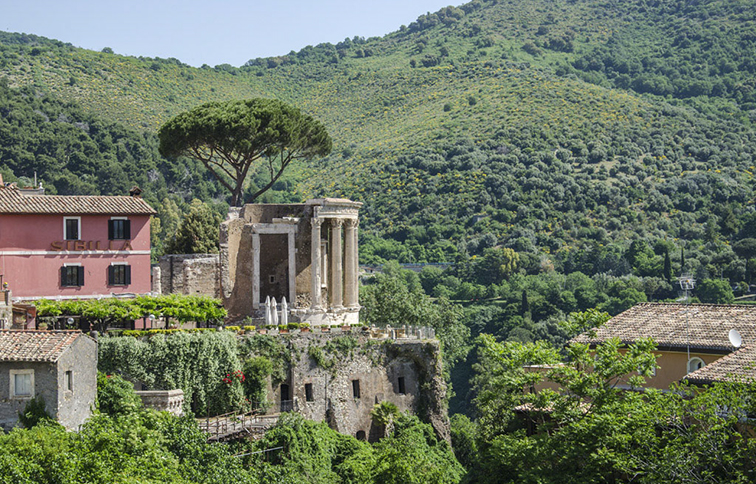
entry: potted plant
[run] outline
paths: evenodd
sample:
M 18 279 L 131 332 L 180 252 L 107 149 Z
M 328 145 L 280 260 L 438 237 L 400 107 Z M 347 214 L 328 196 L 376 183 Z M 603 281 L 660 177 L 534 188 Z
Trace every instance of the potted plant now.
M 312 332 L 311 331 L 310 324 L 308 323 L 302 323 L 301 322 L 300 327 L 301 332 L 306 333 Z
M 292 322 L 288 323 L 287 324 L 287 329 L 290 331 L 292 331 L 300 329 L 301 327 L 300 323 Z
M 278 325 L 278 327 L 279 333 L 284 334 L 288 334 L 289 332 L 289 330 L 288 325 L 286 325 L 280 324 L 282 325 Z
M 329 332 L 330 332 L 330 326 L 328 325 L 320 325 L 319 327 L 320 331 L 324 333 Z

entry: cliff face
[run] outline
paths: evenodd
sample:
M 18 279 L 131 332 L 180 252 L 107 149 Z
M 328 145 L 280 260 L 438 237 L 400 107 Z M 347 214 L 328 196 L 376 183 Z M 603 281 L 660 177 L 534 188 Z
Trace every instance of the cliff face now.
M 293 410 L 312 420 L 325 421 L 338 432 L 373 441 L 383 436 L 384 429 L 371 421 L 370 412 L 375 404 L 385 401 L 395 404 L 401 411 L 415 414 L 432 425 L 438 437 L 450 441 L 449 423 L 446 408 L 446 386 L 442 374 L 439 342 L 433 339 L 372 339 L 366 334 L 306 334 L 269 336 L 288 346 L 291 356 L 283 382 L 271 382 L 267 399 L 275 403 L 268 413 Z

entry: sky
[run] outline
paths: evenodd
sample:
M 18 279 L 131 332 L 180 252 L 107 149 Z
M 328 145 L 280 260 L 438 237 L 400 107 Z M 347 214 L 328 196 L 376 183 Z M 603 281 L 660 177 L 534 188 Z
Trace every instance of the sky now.
M 448 5 L 461 5 L 462 1 L 438 0 L 386 0 L 374 1 L 352 0 L 151 0 L 0 0 L 0 30 L 38 35 L 70 43 L 75 46 L 98 51 L 110 46 L 117 54 L 164 58 L 173 57 L 192 66 L 228 64 L 239 67 L 252 58 L 283 55 L 306 46 L 325 42 L 336 43 L 348 37 L 361 36 L 365 37 L 382 36 L 412 22 L 420 15 L 438 10 Z

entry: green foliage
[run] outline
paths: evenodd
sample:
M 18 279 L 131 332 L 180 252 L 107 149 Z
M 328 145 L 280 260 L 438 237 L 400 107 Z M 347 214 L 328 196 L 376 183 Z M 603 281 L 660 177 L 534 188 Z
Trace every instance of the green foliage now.
M 699 283 L 697 288 L 695 290 L 695 294 L 701 302 L 708 303 L 729 304 L 734 302 L 733 290 L 728 281 L 721 279 L 705 279 Z
M 325 129 L 318 121 L 281 101 L 257 98 L 245 101 L 231 101 L 223 103 L 207 103 L 175 117 L 163 125 L 158 132 L 161 155 L 168 157 L 186 156 L 200 161 L 211 172 L 218 182 L 232 193 L 232 206 L 243 205 L 242 194 L 248 175 L 269 174 L 268 181 L 249 198 L 254 201 L 277 181 L 292 160 L 308 160 L 331 153 L 332 142 Z M 260 167 L 250 170 L 258 159 L 264 160 Z
M 169 254 L 195 254 L 218 253 L 219 230 L 221 218 L 210 210 L 208 205 L 197 199 L 193 199 L 188 212 L 179 225 L 175 237 L 168 242 L 165 252 Z
M 464 474 L 464 471 L 446 442 L 437 440 L 430 425 L 419 422 L 417 417 L 401 416 L 395 421 L 394 432 L 388 437 L 383 439 L 376 444 L 376 465 L 374 482 L 392 484 L 399 484 L 411 482 L 418 483 L 458 483 Z
M 245 360 L 243 366 L 243 373 L 245 377 L 243 384 L 244 395 L 249 401 L 253 408 L 261 408 L 265 409 L 267 404 L 267 385 L 268 377 L 273 373 L 274 364 L 267 358 L 263 356 L 257 356 Z
M 384 272 L 376 276 L 372 284 L 362 286 L 360 297 L 361 302 L 364 307 L 360 314 L 363 323 L 381 326 L 390 325 L 396 327 L 405 325 L 433 327 L 442 345 L 444 361 L 448 369 L 465 356 L 469 349 L 468 343 L 469 329 L 461 323 L 461 310 L 444 298 L 434 301 L 423 292 L 419 284 L 414 290 L 410 290 L 401 273 L 388 267 L 384 267 Z
M 227 313 L 218 300 L 204 296 L 189 296 L 172 294 L 161 296 L 141 296 L 131 299 L 117 299 L 113 298 L 81 300 L 40 300 L 35 302 L 38 316 L 42 318 L 58 316 L 77 316 L 97 329 L 104 331 L 108 326 L 113 325 L 121 327 L 126 326 L 135 320 L 143 318 L 153 314 L 157 316 L 162 315 L 168 319 L 173 318 L 183 323 L 190 321 L 217 324 L 223 321 Z M 156 334 L 156 330 L 148 330 L 144 333 L 131 333 L 135 335 L 148 334 Z
M 391 437 L 384 439 L 373 446 L 349 436 L 342 435 L 328 428 L 325 424 L 308 421 L 298 414 L 284 414 L 274 428 L 267 432 L 263 438 L 252 446 L 252 450 L 260 450 L 284 447 L 280 450 L 266 454 L 256 454 L 246 458 L 261 482 L 271 482 L 290 483 L 301 482 L 302 476 L 306 476 L 308 482 L 321 483 L 343 482 L 357 484 L 390 483 L 456 483 L 460 481 L 463 471 L 445 442 L 437 440 L 430 426 L 422 423 L 415 417 L 402 416 L 397 421 L 396 430 Z
M 190 409 L 198 415 L 217 415 L 242 408 L 245 402 L 241 384 L 227 385 L 223 380 L 226 375 L 243 369 L 235 333 L 217 331 L 193 333 L 178 332 L 170 335 L 155 335 L 145 340 L 128 337 L 101 338 L 99 346 L 99 370 L 109 374 L 118 373 L 132 381 L 140 381 L 149 388 L 162 389 L 180 389 L 184 390 L 186 410 Z
M 25 428 L 30 429 L 41 423 L 55 424 L 55 422 L 47 411 L 44 399 L 42 395 L 38 395 L 29 401 L 22 412 L 19 412 L 19 421 Z
M 100 412 L 115 418 L 132 415 L 142 409 L 142 402 L 139 396 L 135 392 L 133 383 L 125 380 L 118 375 L 107 375 L 102 372 L 98 372 L 97 377 L 97 398 L 96 407 Z
M 680 386 L 667 393 L 651 389 L 644 392 L 627 391 L 621 385 L 637 388 L 655 367 L 654 342 L 643 340 L 624 348 L 615 340 L 591 349 L 586 345 L 575 344 L 566 348 L 566 362 L 551 346 L 540 344 L 497 343 L 489 335 L 479 338 L 481 359 L 476 381 L 480 392 L 476 402 L 481 418 L 477 421 L 478 453 L 468 465 L 477 482 L 614 482 L 632 474 L 640 482 L 656 482 L 669 479 L 683 481 L 686 475 L 698 482 L 745 482 L 753 464 L 752 454 L 753 440 L 747 437 L 749 429 L 736 423 L 750 408 L 748 388 L 738 385 L 716 385 L 704 391 Z M 546 381 L 558 385 L 558 391 L 543 389 L 535 393 L 529 390 Z M 542 365 L 539 371 L 528 371 L 523 365 Z M 527 409 L 518 418 L 514 408 Z
M 141 411 L 115 418 L 104 414 L 98 414 L 89 419 L 79 432 L 66 432 L 61 426 L 39 425 L 30 430 L 15 430 L 9 434 L 0 435 L 0 475 L 3 481 L 21 484 L 73 484 L 82 482 L 199 483 L 207 484 L 214 483 L 226 484 L 237 483 L 253 484 L 258 482 L 223 445 L 207 444 L 206 437 L 191 418 L 178 418 L 168 414 L 151 411 Z
M 386 437 L 391 435 L 394 425 L 394 421 L 400 416 L 400 412 L 397 406 L 391 402 L 387 401 L 383 401 L 379 403 L 376 403 L 370 412 L 372 422 L 377 425 L 382 426 L 385 431 L 384 433 Z

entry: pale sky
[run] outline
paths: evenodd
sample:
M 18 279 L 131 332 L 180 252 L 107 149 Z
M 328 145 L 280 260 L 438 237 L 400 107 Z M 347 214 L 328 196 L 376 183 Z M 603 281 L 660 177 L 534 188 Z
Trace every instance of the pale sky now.
M 438 10 L 450 4 L 461 5 L 459 0 L 400 0 L 363 1 L 359 0 L 223 0 L 219 1 L 205 0 L 0 0 L 0 30 L 39 35 L 97 51 L 110 46 L 117 54 L 151 57 L 174 57 L 192 66 L 227 64 L 238 66 L 253 58 L 283 55 L 306 46 L 326 42 L 334 43 L 356 36 L 382 36 L 412 22 L 420 15 Z

